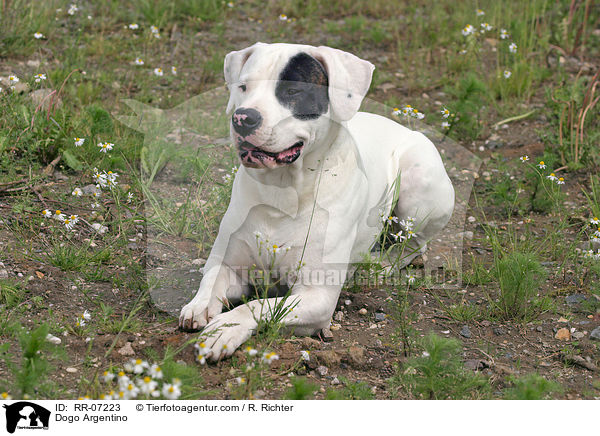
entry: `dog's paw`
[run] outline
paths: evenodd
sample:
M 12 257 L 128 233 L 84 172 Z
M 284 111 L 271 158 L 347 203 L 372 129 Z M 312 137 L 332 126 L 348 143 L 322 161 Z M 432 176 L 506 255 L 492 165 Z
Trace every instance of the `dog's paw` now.
M 208 317 L 208 306 L 207 302 L 201 301 L 196 302 L 192 301 L 182 308 L 179 319 L 179 327 L 185 330 L 199 330 L 206 326 L 209 320 Z
M 223 301 L 216 298 L 212 298 L 208 300 L 197 300 L 195 299 L 182 308 L 179 319 L 179 327 L 184 330 L 196 331 L 205 327 L 216 315 L 220 314 L 223 308 Z
M 234 310 L 232 311 L 216 315 L 203 331 L 204 343 L 203 352 L 206 358 L 216 361 L 231 356 L 238 347 L 251 337 L 254 324 L 253 319 L 248 319 Z

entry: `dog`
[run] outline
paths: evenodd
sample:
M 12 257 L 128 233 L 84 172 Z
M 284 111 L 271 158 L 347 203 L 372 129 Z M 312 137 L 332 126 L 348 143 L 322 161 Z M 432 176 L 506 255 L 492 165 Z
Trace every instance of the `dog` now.
M 415 235 L 406 242 L 412 249 L 403 261 L 403 266 L 426 250 L 427 242 L 447 224 L 454 209 L 454 190 L 435 145 L 422 134 L 411 130 L 385 117 L 358 111 L 370 86 L 374 65 L 351 54 L 334 48 L 280 43 L 274 44 L 257 43 L 251 47 L 229 53 L 224 61 L 224 75 L 230 94 L 226 112 L 232 113 L 230 128 L 231 137 L 242 164 L 234 177 L 230 204 L 222 220 L 216 240 L 204 268 L 204 273 L 197 294 L 181 311 L 179 323 L 183 330 L 204 330 L 206 355 L 215 361 L 230 355 L 256 332 L 259 321 L 275 316 L 273 308 L 285 306 L 285 311 L 278 311 L 278 320 L 297 335 L 312 335 L 329 326 L 342 287 L 352 265 L 373 247 L 387 218 L 414 222 Z M 253 286 L 243 272 L 258 270 L 276 273 L 282 278 L 279 284 L 289 289 L 289 295 L 259 298 L 223 312 L 224 305 L 241 301 L 252 292 Z

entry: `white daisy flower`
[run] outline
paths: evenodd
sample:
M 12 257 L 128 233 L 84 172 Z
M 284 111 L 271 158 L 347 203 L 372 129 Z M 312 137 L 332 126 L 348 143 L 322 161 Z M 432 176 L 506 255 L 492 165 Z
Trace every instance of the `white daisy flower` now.
M 550 175 L 546 176 L 546 178 L 552 181 L 557 181 L 558 179 L 558 177 L 554 174 L 556 173 L 551 173 Z
M 529 156 L 527 155 L 523 155 L 525 156 L 522 156 L 519 158 L 523 163 L 528 161 L 529 160 Z
M 132 23 L 128 25 L 128 28 L 132 30 L 135 30 L 139 29 L 139 25 L 136 23 Z
M 74 189 L 72 193 L 72 196 L 81 197 L 83 195 L 83 191 L 79 188 L 78 187 Z
M 301 354 L 302 360 L 306 361 L 310 361 L 310 352 L 305 350 L 301 350 L 300 352 Z
M 500 32 L 500 38 L 502 39 L 506 39 L 510 37 L 510 36 L 507 30 L 505 29 L 501 29 Z
M 163 72 L 162 68 L 158 67 L 153 70 L 154 75 L 159 76 L 157 77 L 161 77 L 163 76 Z
M 387 216 L 389 217 L 384 217 L 383 220 L 387 225 L 391 225 L 393 223 L 398 223 L 398 217 L 394 216 Z
M 169 400 L 175 400 L 179 398 L 181 394 L 181 393 L 180 389 L 178 385 L 170 384 L 164 384 L 162 388 L 162 393 L 163 397 Z
M 133 193 L 129 192 L 128 191 L 127 198 L 127 203 L 131 203 L 131 202 L 133 199 Z
M 483 10 L 479 9 L 476 10 L 476 15 L 479 16 L 484 16 L 485 14 L 485 12 Z
M 392 115 L 397 116 L 399 116 L 401 114 L 401 110 L 398 108 L 393 108 L 392 113 Z
M 257 350 L 249 346 L 248 345 L 245 349 L 245 351 L 250 357 L 255 356 L 258 352 Z
M 102 374 L 101 378 L 105 383 L 109 383 L 110 382 L 115 378 L 115 374 L 108 371 L 104 371 L 103 376 Z
M 284 14 L 280 14 L 279 19 L 281 21 L 288 21 L 288 17 Z
M 139 57 L 135 59 L 134 63 L 137 65 L 144 65 L 144 61 L 140 58 Z
M 74 145 L 77 147 L 79 147 L 83 145 L 85 141 L 85 138 L 81 138 L 75 137 L 74 140 Z
M 511 71 L 507 70 L 504 70 L 503 72 L 503 76 L 505 79 L 509 79 L 510 78 L 512 74 Z
M 489 23 L 485 22 L 480 24 L 482 25 L 481 26 L 482 30 L 487 31 L 488 31 L 492 30 L 492 26 Z
M 132 372 L 136 374 L 142 374 L 145 370 L 149 368 L 149 365 L 147 361 L 140 359 L 133 359 L 129 362 L 132 366 Z
M 149 369 L 149 373 L 152 378 L 157 379 L 161 379 L 163 378 L 163 374 L 162 370 L 158 364 L 153 364 Z
M 442 128 L 445 129 L 449 129 L 451 125 L 450 124 L 448 121 L 443 121 L 441 124 Z
M 463 36 L 467 36 L 472 34 L 475 32 L 475 28 L 472 25 L 468 24 L 462 29 L 462 31 L 461 32 Z
M 556 183 L 559 185 L 561 185 L 565 184 L 564 178 L 563 177 L 559 177 L 557 181 L 556 179 Z
M 272 352 L 268 353 L 264 352 L 262 357 L 261 360 L 266 363 L 269 364 L 270 364 L 274 361 L 279 359 L 279 357 L 276 353 Z
M 71 4 L 67 12 L 70 15 L 74 15 L 79 9 L 76 4 Z
M 512 53 L 516 53 L 518 48 L 516 42 L 515 44 L 514 42 L 509 45 L 509 51 Z
M 114 145 L 114 144 L 107 142 L 102 142 L 97 144 L 100 149 L 100 152 L 107 153 L 107 151 L 111 151 L 113 149 Z
M 45 36 L 41 33 L 39 32 L 35 32 L 37 33 L 33 33 L 35 34 L 33 35 L 35 39 L 40 39 L 44 37 Z
M 408 284 L 411 285 L 413 284 L 416 280 L 415 276 L 409 273 L 406 276 Z
M 447 118 L 450 116 L 450 112 L 447 108 L 443 108 L 441 111 L 442 117 L 446 119 Z
M 396 233 L 391 235 L 394 239 L 396 241 L 400 240 L 398 241 L 402 242 L 406 240 L 406 236 L 403 235 L 403 231 L 401 230 Z
M 57 220 L 59 221 L 63 221 L 66 219 L 66 215 L 59 210 L 56 210 L 53 217 Z
M 590 224 L 595 225 L 596 225 L 600 224 L 600 219 L 597 217 L 593 217 L 595 218 L 590 219 Z
M 158 383 L 149 376 L 145 376 L 142 380 L 138 379 L 138 386 L 142 394 L 148 396 L 152 396 L 156 397 L 160 395 L 160 393 L 156 391 L 157 386 L 158 388 Z
M 540 169 L 546 169 L 546 165 L 544 161 L 540 161 L 537 165 Z
M 51 218 L 52 216 L 52 212 L 49 210 L 47 209 L 42 212 L 42 216 L 45 218 Z
M 177 75 L 177 67 L 173 66 L 171 68 L 171 72 L 173 75 Z

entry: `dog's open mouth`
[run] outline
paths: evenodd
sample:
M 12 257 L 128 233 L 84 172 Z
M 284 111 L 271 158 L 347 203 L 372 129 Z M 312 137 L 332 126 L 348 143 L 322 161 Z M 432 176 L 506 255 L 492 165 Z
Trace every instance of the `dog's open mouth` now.
M 243 164 L 250 167 L 272 167 L 278 165 L 290 164 L 297 160 L 301 153 L 304 145 L 304 141 L 299 141 L 295 143 L 290 147 L 282 151 L 274 153 L 263 150 L 245 141 L 239 144 L 239 155 Z

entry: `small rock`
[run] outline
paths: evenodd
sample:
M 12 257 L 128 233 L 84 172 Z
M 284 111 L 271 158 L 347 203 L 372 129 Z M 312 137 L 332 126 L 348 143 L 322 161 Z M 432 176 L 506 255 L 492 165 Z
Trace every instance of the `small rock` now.
M 536 329 L 536 331 L 540 332 L 544 331 L 543 330 L 542 326 L 537 326 Z
M 600 326 L 598 327 L 596 327 L 590 334 L 590 339 L 596 340 L 600 340 Z
M 344 313 L 340 311 L 339 311 L 335 313 L 334 318 L 335 321 L 342 322 L 344 319 Z
M 339 385 L 340 383 L 339 379 L 336 377 L 335 377 L 331 380 L 331 384 L 334 385 Z
M 491 322 L 487 320 L 483 320 L 482 322 L 481 320 L 481 325 L 485 327 L 487 327 L 491 326 Z
M 9 276 L 8 271 L 5 269 L 1 268 L 0 271 L 0 279 L 7 279 Z
M 466 325 L 464 325 L 461 329 L 459 333 L 460 333 L 460 335 L 466 338 L 471 338 L 471 334 L 472 335 L 468 326 Z
M 573 338 L 578 340 L 583 338 L 586 335 L 583 332 L 577 331 L 571 334 Z
M 316 372 L 322 377 L 328 374 L 328 368 L 325 366 L 320 366 L 316 368 Z
M 38 60 L 29 60 L 26 62 L 27 66 L 34 68 L 39 68 L 40 64 L 40 61 Z
M 344 303 L 346 306 L 350 306 L 352 303 L 352 301 L 348 299 L 344 301 Z
M 581 294 L 575 294 L 565 297 L 565 301 L 567 305 L 571 306 L 576 305 L 586 300 L 587 298 L 585 295 Z
M 78 371 L 78 369 L 73 367 L 67 367 L 66 370 L 66 372 L 71 373 L 77 373 Z
M 563 317 L 560 317 L 557 322 L 564 323 L 568 323 L 569 321 L 569 320 Z
M 124 356 L 131 356 L 135 355 L 135 352 L 132 347 L 130 342 L 127 342 L 124 346 L 117 351 L 120 354 Z
M 387 314 L 378 312 L 376 313 L 375 314 L 375 321 L 377 322 L 381 322 L 385 320 L 386 319 L 386 315 Z
M 333 340 L 333 335 L 330 329 L 328 328 L 323 328 L 321 331 L 321 336 L 324 342 L 332 342 Z
M 206 262 L 206 260 L 201 258 L 198 258 L 193 260 L 190 262 L 194 265 L 199 265 L 197 266 L 204 265 Z
M 29 95 L 33 104 L 36 108 L 41 105 L 41 108 L 46 112 L 51 106 L 58 109 L 62 107 L 62 100 L 56 97 L 56 91 L 51 89 L 46 88 L 42 88 L 33 91 Z M 50 95 L 54 92 L 54 95 Z
M 493 333 L 498 336 L 501 336 L 505 334 L 506 333 L 504 329 L 500 327 L 497 327 L 493 329 Z
M 457 234 L 457 236 L 462 237 L 463 237 L 468 240 L 472 240 L 474 236 L 474 233 L 471 231 L 465 231 Z
M 47 334 L 46 339 L 49 342 L 53 344 L 58 345 L 62 343 L 61 339 L 51 334 Z
M 366 315 L 367 313 L 367 309 L 363 308 L 362 308 L 357 312 L 361 315 Z
M 467 219 L 468 222 L 470 223 L 474 223 L 476 220 L 477 219 L 473 216 L 469 216 Z
M 569 341 L 571 338 L 571 333 L 569 329 L 565 328 L 562 328 L 558 330 L 554 338 L 562 341 Z
M 101 193 L 101 189 L 97 187 L 97 186 L 93 184 L 89 184 L 80 189 L 82 189 L 83 194 L 87 195 L 91 195 L 97 193 Z
M 100 234 L 103 234 L 107 232 L 108 230 L 108 228 L 107 227 L 102 225 L 103 224 L 96 223 L 94 223 L 90 226 Z
M 133 242 L 127 244 L 127 248 L 131 250 L 137 250 L 139 248 L 137 243 Z

